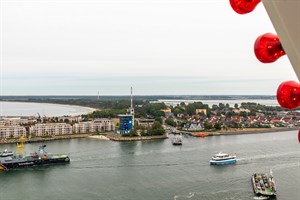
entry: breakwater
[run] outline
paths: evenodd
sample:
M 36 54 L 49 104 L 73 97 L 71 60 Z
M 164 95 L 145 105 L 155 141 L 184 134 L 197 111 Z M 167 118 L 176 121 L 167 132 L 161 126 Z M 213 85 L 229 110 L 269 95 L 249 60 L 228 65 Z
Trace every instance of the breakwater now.
M 30 143 L 39 142 L 50 141 L 67 139 L 86 138 L 91 137 L 89 138 L 93 138 L 93 134 L 74 134 L 70 135 L 57 135 L 50 137 L 41 137 L 27 138 L 25 141 L 25 143 Z M 110 140 L 115 141 L 137 141 L 146 140 L 165 139 L 169 137 L 166 134 L 158 136 L 149 136 L 129 137 L 122 137 L 121 135 L 112 133 L 105 133 L 101 134 L 103 135 Z M 0 144 L 15 144 L 19 142 L 19 139 L 17 138 L 12 138 L 10 139 L 0 139 Z
M 149 140 L 164 139 L 168 138 L 168 135 L 167 134 L 156 136 L 145 136 L 129 137 L 122 137 L 121 135 L 117 134 L 110 134 L 106 135 L 106 137 L 113 141 L 134 141 Z

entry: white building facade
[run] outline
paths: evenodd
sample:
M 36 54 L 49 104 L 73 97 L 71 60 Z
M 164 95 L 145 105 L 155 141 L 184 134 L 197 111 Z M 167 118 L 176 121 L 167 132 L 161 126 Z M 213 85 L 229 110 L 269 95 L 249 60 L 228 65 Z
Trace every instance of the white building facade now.
M 37 124 L 33 126 L 30 127 L 29 132 L 32 136 L 42 136 L 57 135 L 72 134 L 72 127 L 70 124 L 62 123 L 52 123 L 47 124 Z
M 26 131 L 25 127 L 17 126 L 0 126 L 0 138 L 18 138 L 24 136 L 26 136 Z
M 33 124 L 37 123 L 37 120 L 33 117 L 1 117 L 0 120 L 0 125 L 9 126 L 14 126 L 28 124 Z
M 115 130 L 115 126 L 114 125 L 113 120 L 104 118 L 102 119 L 96 119 L 93 121 L 83 122 L 74 124 L 73 127 L 74 134 L 75 133 L 89 133 L 106 132 L 110 132 Z

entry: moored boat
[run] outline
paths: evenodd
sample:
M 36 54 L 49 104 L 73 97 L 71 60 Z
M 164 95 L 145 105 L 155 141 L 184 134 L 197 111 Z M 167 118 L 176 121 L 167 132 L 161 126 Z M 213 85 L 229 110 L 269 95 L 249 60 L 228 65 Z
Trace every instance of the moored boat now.
M 6 148 L 3 152 L 0 152 L 0 157 L 6 157 L 13 156 L 13 152 L 9 151 L 8 152 Z
M 272 171 L 269 175 L 265 173 L 256 173 L 252 175 L 251 179 L 254 192 L 256 195 L 269 196 L 276 196 L 276 189 L 275 182 L 273 178 Z
M 6 170 L 25 167 L 29 167 L 45 165 L 61 163 L 69 163 L 70 159 L 68 155 L 66 154 L 52 154 L 45 151 L 45 149 L 46 145 L 40 145 L 38 151 L 37 151 L 28 155 L 21 154 L 17 153 L 7 152 L 6 150 L 6 154 L 1 153 L 0 160 L 0 170 Z
M 236 156 L 234 155 L 232 155 L 225 153 L 220 152 L 220 153 L 214 155 L 210 161 L 210 164 L 213 165 L 223 165 L 227 164 L 236 163 Z
M 194 135 L 197 137 L 207 137 L 209 135 L 206 133 L 198 133 Z

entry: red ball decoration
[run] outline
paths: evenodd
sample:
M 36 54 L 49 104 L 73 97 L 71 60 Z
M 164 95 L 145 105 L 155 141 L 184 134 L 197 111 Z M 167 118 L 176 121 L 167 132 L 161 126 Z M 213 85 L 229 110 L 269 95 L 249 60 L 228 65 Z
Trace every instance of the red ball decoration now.
M 245 14 L 250 12 L 254 10 L 257 5 L 261 0 L 230 0 L 231 7 L 232 7 L 234 11 L 240 14 Z
M 282 83 L 281 83 L 277 90 L 277 99 L 279 104 L 284 108 L 292 109 L 296 108 L 300 106 L 300 84 L 294 81 L 287 81 Z
M 285 53 L 284 51 L 277 35 L 271 33 L 267 33 L 258 37 L 255 42 L 254 47 L 254 51 L 257 58 L 257 59 L 263 63 L 270 63 L 275 61 L 280 57 L 286 54 Z
M 300 129 L 298 132 L 298 140 L 300 144 Z

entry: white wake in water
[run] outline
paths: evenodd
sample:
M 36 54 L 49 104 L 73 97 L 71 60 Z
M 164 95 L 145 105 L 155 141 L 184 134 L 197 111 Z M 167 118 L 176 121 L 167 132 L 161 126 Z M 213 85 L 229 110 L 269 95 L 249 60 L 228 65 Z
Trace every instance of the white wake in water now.
M 193 197 L 194 197 L 195 193 L 191 192 L 187 195 L 178 195 L 174 196 L 174 200 L 176 200 L 181 197 L 185 198 L 190 199 Z
M 269 197 L 265 196 L 258 196 L 260 197 L 255 197 L 252 199 L 260 200 L 269 199 Z

